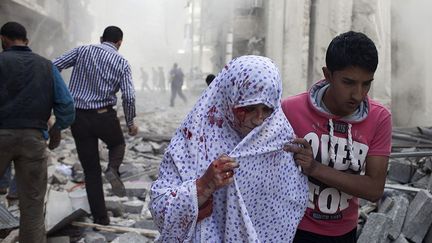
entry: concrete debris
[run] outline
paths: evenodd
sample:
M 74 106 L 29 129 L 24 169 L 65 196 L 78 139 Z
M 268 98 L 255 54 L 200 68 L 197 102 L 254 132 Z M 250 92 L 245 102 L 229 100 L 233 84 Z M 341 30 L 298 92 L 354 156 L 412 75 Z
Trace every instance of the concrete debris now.
M 107 241 L 104 235 L 101 234 L 96 232 L 89 232 L 85 234 L 84 242 L 87 243 L 107 243 Z
M 432 222 L 432 216 L 431 218 L 432 210 L 432 194 L 426 190 L 422 190 L 417 193 L 415 197 L 411 202 L 408 209 L 403 228 L 403 233 L 406 237 L 412 241 L 417 243 L 421 243 L 429 229 Z
M 135 201 L 130 201 L 123 203 L 124 209 L 125 207 L 125 212 L 133 214 L 141 214 L 142 210 L 144 206 L 144 205 L 143 201 L 137 200 L 133 200 Z
M 141 243 L 154 242 L 149 239 L 137 233 L 131 232 L 122 235 L 113 241 L 113 243 L 121 243 L 125 242 L 132 243 Z
M 392 153 L 390 157 L 388 173 L 384 196 L 378 204 L 377 210 L 372 210 L 374 204 L 368 203 L 372 206 L 363 205 L 360 209 L 360 215 L 358 228 L 360 232 L 358 242 L 391 242 L 402 243 L 413 242 L 417 243 L 426 242 L 432 242 L 432 216 L 432 195 L 430 191 L 432 187 L 432 146 L 431 148 L 432 134 L 430 128 L 406 129 L 395 129 L 393 130 Z
M 194 103 L 192 98 L 190 104 L 173 108 L 160 108 L 161 100 L 153 104 L 145 96 L 145 101 L 137 99 L 137 116 L 135 121 L 139 128 L 139 135 L 132 137 L 126 134 L 128 129 L 124 130 L 126 145 L 126 151 L 123 162 L 119 171 L 127 192 L 127 197 L 120 198 L 112 195 L 110 191 L 111 185 L 104 180 L 104 191 L 106 204 L 111 224 L 107 226 L 92 224 L 93 220 L 89 214 L 88 202 L 84 205 L 87 196 L 76 192 L 85 192 L 85 178 L 70 129 L 62 130 L 62 139 L 59 147 L 51 151 L 47 151 L 49 156 L 48 171 L 48 189 L 46 197 L 45 216 L 49 242 L 56 242 L 80 242 L 112 242 L 116 240 L 122 243 L 145 242 L 153 242 L 159 234 L 154 224 L 148 209 L 150 184 L 158 177 L 159 165 L 172 136 Z M 109 154 L 105 143 L 99 142 L 99 154 L 101 161 L 102 170 L 107 169 Z M 5 198 L 0 196 L 0 201 L 10 213 L 19 217 L 19 211 L 16 205 L 9 204 Z M 117 111 L 122 128 L 127 128 L 120 104 Z M 16 240 L 19 231 L 15 230 L 10 233 L 8 239 L 12 238 Z M 160 96 L 169 101 L 169 93 Z M 18 220 L 14 226 L 18 227 Z
M 184 107 L 182 113 L 176 111 L 167 118 L 157 112 L 138 115 L 142 119 L 137 122 L 142 129 L 136 137 L 125 136 L 127 148 L 124 161 L 120 168 L 120 174 L 125 186 L 127 196 L 121 198 L 111 195 L 109 182 L 104 182 L 105 200 L 111 224 L 106 226 L 92 223 L 88 205 L 83 205 L 87 195 L 71 197 L 70 192 L 80 190 L 85 193 L 85 178 L 76 151 L 70 129 L 62 133 L 62 141 L 59 148 L 49 152 L 50 162 L 48 169 L 49 184 L 46 199 L 46 225 L 50 242 L 67 242 L 76 236 L 64 234 L 63 238 L 59 233 L 69 226 L 79 233 L 79 243 L 118 242 L 154 242 L 159 234 L 148 209 L 149 197 L 148 193 L 152 182 L 157 178 L 159 165 L 172 135 L 182 120 L 183 116 L 190 107 Z M 432 242 L 432 196 L 430 192 L 432 188 L 432 129 L 417 129 L 394 129 L 392 155 L 390 159 L 384 197 L 377 204 L 360 199 L 360 214 L 358 228 L 358 242 L 394 243 L 421 242 Z M 107 168 L 108 153 L 106 145 L 99 143 L 102 169 Z M 1 242 L 9 242 L 17 237 L 18 231 L 14 230 Z M 8 205 L 7 210 L 14 213 L 19 213 L 16 205 Z M 125 126 L 123 117 L 119 117 L 122 126 Z M 57 237 L 50 237 L 54 232 Z
M 385 214 L 379 213 L 371 213 L 369 216 L 367 221 L 363 228 L 359 238 L 357 242 L 360 243 L 386 243 L 389 231 L 392 223 L 392 219 Z
M 47 243 L 70 243 L 71 241 L 69 236 L 61 236 L 59 237 L 51 237 L 47 239 Z

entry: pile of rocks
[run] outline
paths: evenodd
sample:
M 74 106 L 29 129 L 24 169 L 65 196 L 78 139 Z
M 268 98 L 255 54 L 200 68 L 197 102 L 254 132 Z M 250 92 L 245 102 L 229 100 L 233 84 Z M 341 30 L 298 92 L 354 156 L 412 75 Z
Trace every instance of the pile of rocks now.
M 423 242 L 428 243 L 432 242 L 432 196 L 431 192 L 432 186 L 432 137 L 428 134 L 422 133 L 426 129 L 396 129 L 393 133 L 393 152 L 390 160 L 384 196 L 378 205 L 363 201 L 360 212 L 359 229 L 359 234 L 358 243 L 384 243 L 391 242 L 404 243 L 412 242 L 419 243 Z

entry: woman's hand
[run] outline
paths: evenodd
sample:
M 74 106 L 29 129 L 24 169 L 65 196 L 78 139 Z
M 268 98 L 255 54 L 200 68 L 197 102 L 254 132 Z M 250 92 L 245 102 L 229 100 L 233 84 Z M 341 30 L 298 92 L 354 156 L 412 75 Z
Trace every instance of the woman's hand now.
M 234 159 L 229 157 L 226 155 L 222 155 L 211 163 L 203 176 L 196 180 L 198 199 L 198 206 L 200 206 L 206 202 L 216 190 L 230 184 L 234 181 L 233 177 L 234 173 L 234 169 L 239 167 L 239 165 Z

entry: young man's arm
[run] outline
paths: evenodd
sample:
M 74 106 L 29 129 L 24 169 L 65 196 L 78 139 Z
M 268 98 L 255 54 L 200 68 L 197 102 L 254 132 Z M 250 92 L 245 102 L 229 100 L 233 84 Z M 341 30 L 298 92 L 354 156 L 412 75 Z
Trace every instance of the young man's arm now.
M 78 48 L 75 48 L 67 52 L 61 56 L 53 60 L 53 63 L 56 68 L 61 72 L 64 69 L 66 69 L 75 65 L 78 54 Z
M 351 195 L 368 200 L 373 202 L 378 201 L 381 197 L 383 192 L 387 170 L 388 160 L 388 156 L 367 156 L 365 163 L 366 166 L 365 175 L 359 175 L 346 173 L 327 166 L 320 163 L 313 159 L 313 153 L 310 145 L 304 138 L 298 138 L 294 140 L 294 143 L 303 145 L 303 148 L 298 146 L 287 146 L 287 151 L 295 153 L 295 159 L 298 165 L 302 167 L 304 173 L 328 185 Z

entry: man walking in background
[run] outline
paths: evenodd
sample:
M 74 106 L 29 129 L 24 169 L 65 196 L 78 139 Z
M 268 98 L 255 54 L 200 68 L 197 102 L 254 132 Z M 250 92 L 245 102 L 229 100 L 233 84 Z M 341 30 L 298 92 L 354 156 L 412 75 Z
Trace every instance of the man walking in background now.
M 47 185 L 47 168 L 46 137 L 47 123 L 53 109 L 56 117 L 56 122 L 50 129 L 50 150 L 59 145 L 60 130 L 68 127 L 74 120 L 75 112 L 72 98 L 65 84 L 58 71 L 50 61 L 32 52 L 29 47 L 25 29 L 21 24 L 14 22 L 8 22 L 1 27 L 0 34 L 3 50 L 0 54 L 0 175 L 2 175 L 11 162 L 14 161 L 18 191 L 20 214 L 19 243 L 46 243 L 44 219 L 44 201 Z
M 177 93 L 186 104 L 187 100 L 182 91 L 182 87 L 184 79 L 184 75 L 180 67 L 178 67 L 177 63 L 174 63 L 173 67 L 170 71 L 171 92 L 170 105 L 172 107 L 174 107 L 174 103 Z
M 132 136 L 136 135 L 138 130 L 134 123 L 135 111 L 135 95 L 130 66 L 127 60 L 117 52 L 122 43 L 123 33 L 121 29 L 115 26 L 110 26 L 105 29 L 101 38 L 101 44 L 81 46 L 74 49 L 54 60 L 54 64 L 60 71 L 66 68 L 73 67 L 69 88 L 75 101 L 76 109 L 76 120 L 71 128 L 75 142 L 79 159 L 83 166 L 89 203 L 94 222 L 98 224 L 106 225 L 110 223 L 105 204 L 101 174 L 102 170 L 100 165 L 98 139 L 106 143 L 109 151 L 109 163 L 104 176 L 111 184 L 113 193 L 118 196 L 125 196 L 125 190 L 119 174 L 119 168 L 123 160 L 125 152 L 125 141 L 116 111 L 113 107 L 117 104 L 116 92 L 122 91 L 123 109 L 129 133 Z

